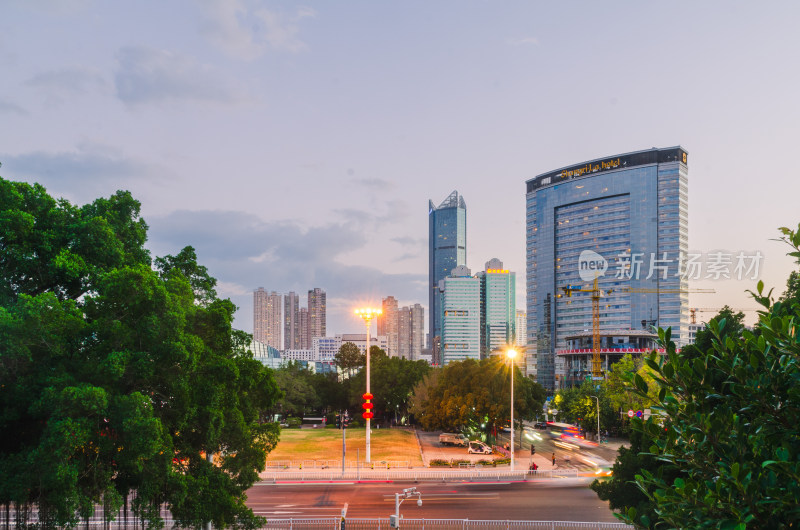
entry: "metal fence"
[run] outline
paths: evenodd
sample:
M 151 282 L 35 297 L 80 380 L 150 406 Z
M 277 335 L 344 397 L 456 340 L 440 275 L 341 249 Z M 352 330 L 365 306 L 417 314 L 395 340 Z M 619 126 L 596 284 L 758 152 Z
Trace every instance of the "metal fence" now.
M 278 460 L 266 462 L 266 469 L 342 469 L 342 459 L 338 460 Z M 410 468 L 410 461 L 398 461 L 390 460 L 366 462 L 367 461 L 345 460 L 345 468 L 362 469 L 383 469 Z
M 451 519 L 401 519 L 400 528 L 404 530 L 523 530 L 531 529 L 542 530 L 630 530 L 632 526 L 622 523 L 554 521 L 487 520 Z M 320 529 L 331 530 L 390 530 L 389 519 L 346 519 L 343 523 L 340 519 L 332 518 L 330 519 L 270 519 L 263 530 L 316 530 Z
M 423 468 L 378 470 L 364 469 L 349 469 L 342 473 L 341 469 L 319 470 L 284 470 L 280 471 L 268 470 L 260 473 L 260 480 L 268 482 L 293 481 L 351 481 L 370 480 L 424 482 L 444 482 L 456 480 L 462 481 L 523 480 L 570 478 L 577 478 L 580 472 L 576 469 L 526 471 L 505 469 L 473 467 L 475 468 L 451 468 L 435 469 Z
M 401 519 L 400 528 L 404 530 L 524 530 L 528 529 L 543 530 L 630 530 L 632 526 L 621 523 L 554 521 L 490 520 L 450 519 Z M 344 521 L 336 517 L 330 518 L 297 518 L 285 519 L 269 518 L 261 530 L 390 530 L 388 518 L 369 519 L 365 518 L 349 518 Z M 100 518 L 93 518 L 88 521 L 81 521 L 79 526 L 99 529 L 104 528 L 116 530 L 131 530 L 143 528 L 141 524 L 130 521 L 127 525 L 121 521 L 106 523 Z M 174 523 L 171 519 L 165 519 L 165 529 L 175 528 Z M 7 528 L 17 528 L 16 521 L 12 520 Z M 36 525 L 35 521 L 28 520 L 26 525 Z M 6 527 L 4 520 L 0 522 L 0 527 Z

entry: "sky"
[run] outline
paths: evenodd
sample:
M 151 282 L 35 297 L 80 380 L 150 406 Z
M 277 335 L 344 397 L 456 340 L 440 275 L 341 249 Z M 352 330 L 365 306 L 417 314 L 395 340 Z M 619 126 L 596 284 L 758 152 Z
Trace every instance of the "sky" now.
M 81 204 L 126 188 L 141 202 L 153 255 L 174 254 L 189 244 L 219 282 L 217 292 L 238 304 L 235 326 L 252 332 L 252 290 L 261 287 L 283 293 L 321 287 L 328 295 L 328 334 L 361 332 L 363 325 L 351 311 L 392 294 L 401 304 L 427 304 L 427 200 L 438 204 L 457 189 L 467 203 L 467 265 L 476 273 L 494 256 L 517 275 L 517 307 L 525 308 L 525 180 L 572 163 L 654 147 L 683 146 L 689 153 L 689 248 L 696 252 L 762 252 L 758 278 L 780 295 L 793 264 L 776 228 L 800 223 L 800 181 L 798 167 L 800 56 L 800 4 L 793 2 L 551 2 L 521 1 L 289 2 L 237 0 L 104 2 L 99 0 L 3 0 L 0 9 L 0 177 L 43 184 L 51 194 Z M 755 308 L 745 291 L 755 287 L 755 279 L 694 281 L 690 287 L 712 289 L 717 293 L 691 295 L 690 307 Z

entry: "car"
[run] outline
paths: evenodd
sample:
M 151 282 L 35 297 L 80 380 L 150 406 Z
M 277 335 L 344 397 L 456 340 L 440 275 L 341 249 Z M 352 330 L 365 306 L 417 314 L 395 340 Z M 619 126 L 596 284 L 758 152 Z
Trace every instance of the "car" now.
M 483 442 L 478 440 L 469 442 L 468 453 L 471 454 L 490 454 L 493 452 L 491 448 Z
M 537 422 L 534 424 L 534 428 L 542 430 L 547 430 L 547 423 L 545 422 Z

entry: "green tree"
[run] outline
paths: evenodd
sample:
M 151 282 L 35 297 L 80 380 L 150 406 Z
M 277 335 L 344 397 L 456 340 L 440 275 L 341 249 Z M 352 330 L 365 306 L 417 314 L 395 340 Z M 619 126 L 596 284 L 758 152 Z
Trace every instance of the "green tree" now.
M 746 328 L 744 322 L 745 316 L 743 312 L 735 312 L 729 306 L 725 305 L 714 318 L 718 322 L 724 319 L 726 321 L 726 325 L 723 330 L 724 336 L 739 340 Z M 698 331 L 695 340 L 694 344 L 688 345 L 681 349 L 682 356 L 688 358 L 696 358 L 704 356 L 708 350 L 712 348 L 715 337 L 707 327 Z
M 349 342 L 344 342 L 334 357 L 334 363 L 349 377 L 359 368 L 363 367 L 366 361 L 365 356 L 361 354 L 357 346 L 353 343 Z
M 0 438 L 0 504 L 38 505 L 44 527 L 71 526 L 101 503 L 112 513 L 135 491 L 134 510 L 152 526 L 160 526 L 159 507 L 165 503 L 179 522 L 192 527 L 211 520 L 216 526 L 256 526 L 260 521 L 244 504 L 246 490 L 255 480 L 277 438 L 277 425 L 261 423 L 262 414 L 280 395 L 270 372 L 240 346 L 248 339 L 231 328 L 234 304 L 216 297 L 213 280 L 197 262 L 190 246 L 177 255 L 158 259 L 154 270 L 144 246 L 147 225 L 139 218 L 139 204 L 125 191 L 82 207 L 49 197 L 43 187 L 0 180 L 0 374 L 0 429 L 16 436 Z M 213 463 L 206 456 L 217 455 Z
M 744 331 L 740 339 L 726 334 L 727 321 L 712 319 L 708 326 L 713 338 L 711 348 L 704 355 L 691 359 L 677 353 L 669 330 L 659 330 L 659 338 L 668 351 L 663 360 L 652 354 L 646 361 L 653 371 L 660 386 L 657 406 L 663 413 L 664 427 L 654 418 L 635 425 L 636 429 L 654 440 L 648 453 L 679 470 L 680 475 L 672 481 L 644 469 L 635 481 L 652 503 L 656 514 L 665 526 L 684 528 L 792 528 L 800 524 L 800 510 L 796 501 L 800 493 L 800 392 L 800 338 L 798 331 L 800 304 L 775 302 L 760 281 L 752 297 L 763 307 L 755 332 Z M 781 228 L 783 239 L 793 247 L 792 257 L 800 258 L 800 229 Z M 622 517 L 646 526 L 651 523 L 631 508 Z M 648 391 L 641 378 L 634 377 L 632 383 L 639 394 Z
M 417 385 L 416 391 L 428 393 L 426 398 L 419 394 L 412 399 L 414 406 L 412 411 L 425 430 L 457 430 L 468 429 L 488 433 L 495 427 L 504 425 L 510 416 L 510 375 L 508 366 L 500 356 L 479 361 L 471 360 L 450 363 L 439 370 L 438 374 L 422 385 Z M 515 393 L 514 398 L 515 415 L 522 419 L 533 419 L 542 409 L 545 393 L 541 386 L 529 379 L 522 376 L 516 365 L 514 371 Z
M 376 417 L 383 417 L 387 420 L 393 419 L 399 421 L 408 415 L 409 402 L 415 385 L 431 370 L 430 365 L 425 361 L 412 361 L 397 357 L 388 357 L 383 350 L 375 346 L 371 346 L 371 389 Z M 350 390 L 350 407 L 358 410 L 363 402 L 362 396 L 366 387 L 366 374 L 364 369 L 347 382 Z
M 292 361 L 284 365 L 274 373 L 276 382 L 284 395 L 276 404 L 281 413 L 291 416 L 302 417 L 306 411 L 314 411 L 320 409 L 322 402 L 318 394 L 313 373 L 296 361 Z

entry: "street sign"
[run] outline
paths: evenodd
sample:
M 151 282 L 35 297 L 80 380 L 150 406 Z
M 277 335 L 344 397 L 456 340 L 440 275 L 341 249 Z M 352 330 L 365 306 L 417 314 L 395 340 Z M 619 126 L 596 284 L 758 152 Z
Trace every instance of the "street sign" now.
M 636 412 L 636 417 L 638 418 L 642 418 L 643 416 L 643 412 L 640 410 Z
M 629 410 L 628 413 L 627 412 L 629 418 L 632 418 L 634 416 L 634 412 L 633 410 Z

